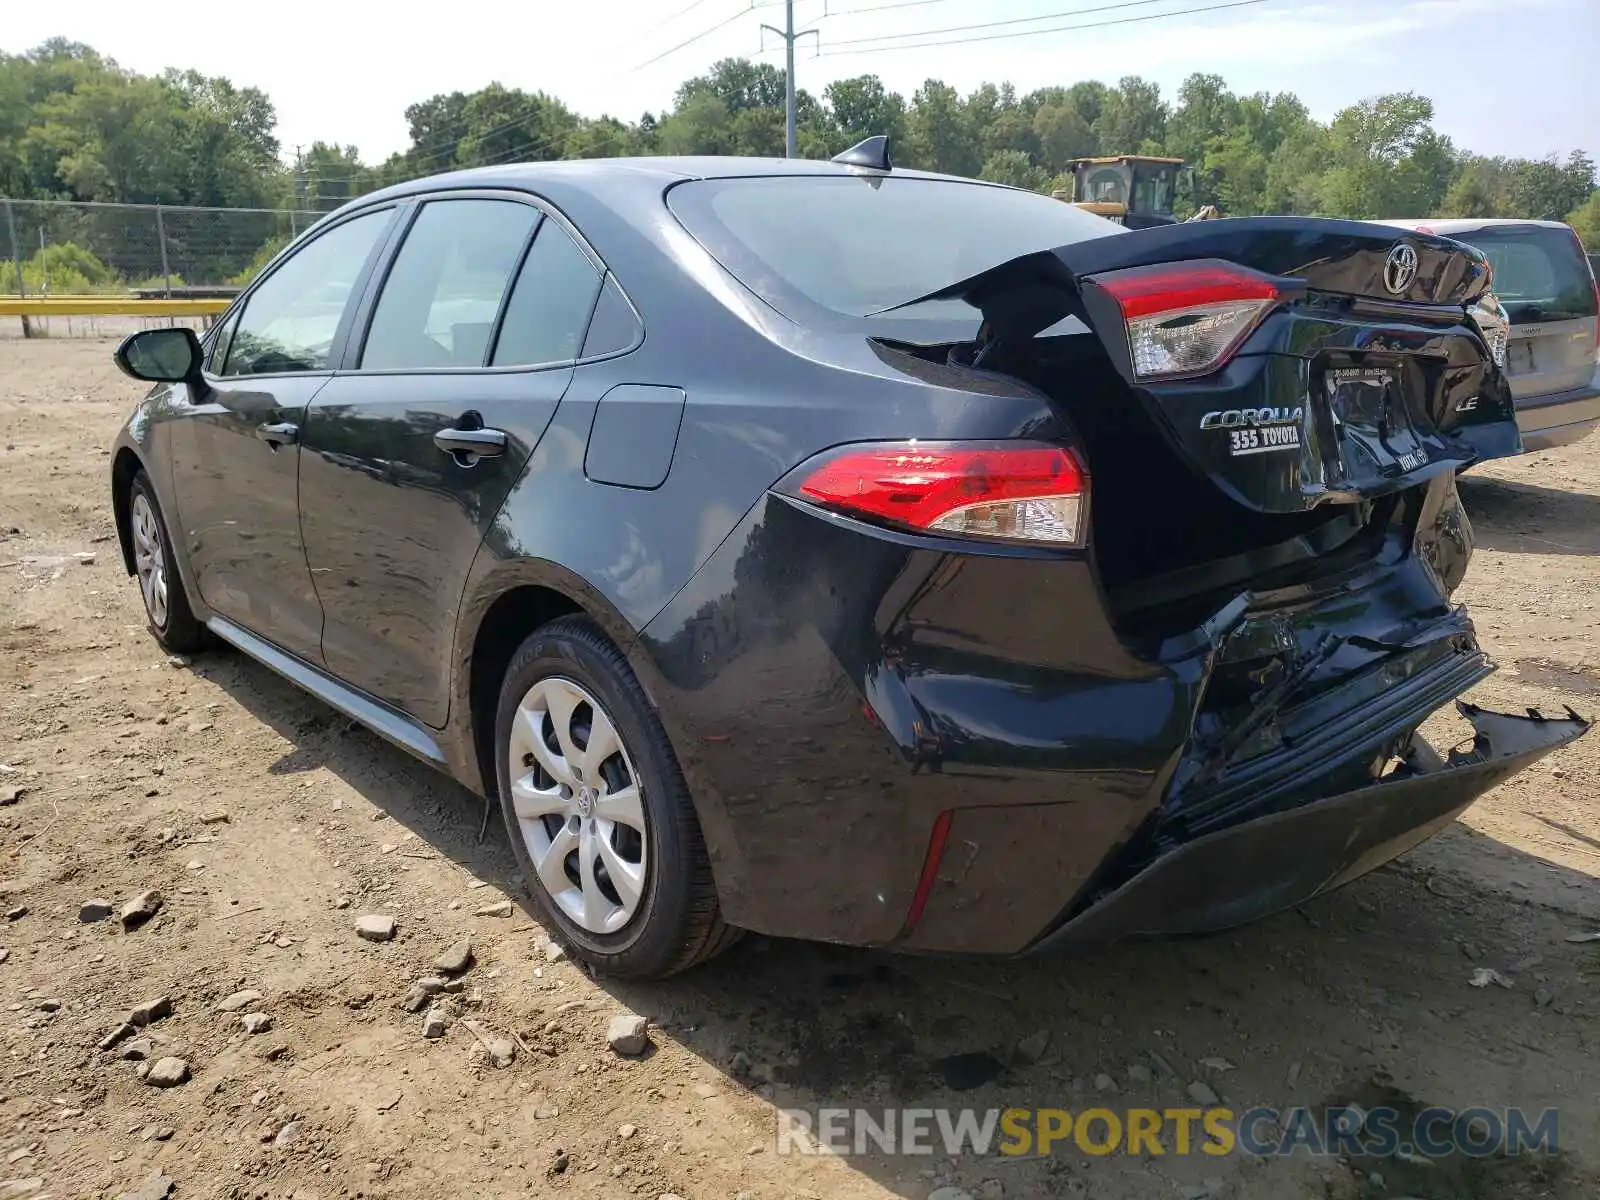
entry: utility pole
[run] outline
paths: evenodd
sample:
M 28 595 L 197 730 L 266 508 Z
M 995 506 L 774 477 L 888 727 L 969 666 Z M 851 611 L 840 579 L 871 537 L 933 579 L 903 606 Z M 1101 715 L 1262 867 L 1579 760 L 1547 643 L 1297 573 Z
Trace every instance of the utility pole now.
M 786 111 L 785 158 L 798 158 L 795 68 L 795 46 L 800 37 L 819 35 L 816 29 L 796 31 L 794 10 L 795 0 L 785 0 L 786 14 L 786 26 L 783 30 L 763 23 L 762 30 L 772 32 L 785 42 L 786 54 L 786 86 L 785 107 Z

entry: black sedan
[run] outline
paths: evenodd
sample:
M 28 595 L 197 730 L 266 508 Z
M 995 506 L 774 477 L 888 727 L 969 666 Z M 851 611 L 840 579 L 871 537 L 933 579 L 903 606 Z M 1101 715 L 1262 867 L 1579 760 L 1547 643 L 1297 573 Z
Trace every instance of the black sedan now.
M 1482 255 L 1446 239 L 1370 225 L 1296 218 L 1234 219 L 1131 232 L 1048 197 L 893 168 L 876 144 L 834 163 L 670 159 L 503 166 L 415 181 L 355 200 L 298 238 L 199 341 L 185 328 L 141 331 L 116 351 L 125 372 L 156 383 L 115 443 L 111 481 L 122 549 L 160 644 L 177 652 L 228 642 L 485 796 L 498 796 L 531 894 L 577 957 L 617 976 L 655 977 L 693 966 L 741 931 L 922 950 L 1014 953 L 1044 945 L 1222 928 L 1298 902 L 1368 871 L 1451 822 L 1476 796 L 1587 728 L 1578 716 L 1502 716 L 1461 705 L 1477 734 L 1442 756 L 1415 731 L 1491 669 L 1452 593 L 1473 542 L 1453 484 L 1458 468 L 1516 443 L 1509 392 L 1467 310 L 1488 285 Z

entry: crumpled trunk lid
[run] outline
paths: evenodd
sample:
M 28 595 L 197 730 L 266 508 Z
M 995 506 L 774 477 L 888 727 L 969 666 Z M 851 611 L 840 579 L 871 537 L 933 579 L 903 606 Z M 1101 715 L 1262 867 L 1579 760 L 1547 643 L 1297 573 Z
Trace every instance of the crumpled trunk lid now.
M 1187 223 L 1081 242 L 1016 259 L 938 292 L 936 298 L 961 296 L 984 312 L 986 339 L 1021 346 L 1068 315 L 1086 321 L 1123 378 L 1180 456 L 1239 503 L 1262 513 L 1295 513 L 1329 503 L 1357 503 L 1402 490 L 1519 445 L 1509 388 L 1468 308 L 1489 288 L 1489 267 L 1480 253 L 1455 241 L 1363 223 L 1290 216 Z M 1222 260 L 1273 278 L 1283 298 L 1225 364 L 1207 377 L 1165 382 L 1143 381 L 1134 370 L 1122 311 L 1103 285 L 1115 272 L 1195 260 Z

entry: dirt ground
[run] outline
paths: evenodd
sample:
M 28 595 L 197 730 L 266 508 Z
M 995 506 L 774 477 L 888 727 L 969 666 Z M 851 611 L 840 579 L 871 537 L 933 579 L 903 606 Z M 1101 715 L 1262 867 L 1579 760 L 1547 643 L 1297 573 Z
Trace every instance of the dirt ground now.
M 0 882 L 9 919 L 0 929 L 0 1197 L 115 1197 L 164 1172 L 178 1197 L 684 1197 L 688 1200 L 922 1199 L 943 1186 L 981 1197 L 1494 1198 L 1600 1196 L 1600 946 L 1565 939 L 1600 926 L 1600 733 L 1578 742 L 1490 794 L 1432 843 L 1340 892 L 1230 936 L 1002 963 L 903 957 L 749 938 L 713 965 L 661 986 L 616 987 L 546 955 L 544 931 L 518 906 L 509 918 L 475 914 L 517 891 L 498 814 L 480 841 L 480 802 L 235 653 L 216 651 L 174 666 L 152 641 L 114 543 L 106 448 L 140 390 L 114 371 L 107 341 L 3 339 L 0 346 L 0 794 Z M 776 1155 L 775 1109 L 847 1103 L 876 1107 L 1182 1105 L 1197 1080 L 1234 1107 L 1342 1102 L 1560 1109 L 1560 1154 L 1429 1163 L 1063 1154 L 1046 1159 Z M 1463 484 L 1479 547 L 1461 594 L 1500 669 L 1472 698 L 1508 709 L 1600 711 L 1600 439 L 1475 471 Z M 516 1062 L 495 1070 L 463 1019 L 435 1042 L 400 1002 L 441 951 L 468 937 L 477 957 L 457 1002 L 488 1036 L 521 1039 Z M 95 1046 L 134 1006 L 166 996 L 173 1011 L 138 1034 L 153 1057 L 183 1057 L 193 1077 L 166 1091 L 142 1082 L 138 1064 Z M 128 934 L 113 920 L 80 924 L 79 906 L 155 888 L 166 898 L 158 917 Z M 621 1059 L 605 1044 L 607 1020 L 628 1007 L 652 1019 L 652 1052 Z M 941 1060 L 984 1051 L 1008 1065 L 970 1091 L 952 1091 Z M 252 1036 L 217 1001 L 253 988 L 273 1027 Z M 384 945 L 356 938 L 357 916 L 392 913 L 400 934 Z M 1041 1030 L 1050 1038 L 1037 1063 L 1014 1058 L 1016 1042 Z M 1470 986 L 1478 967 L 1496 969 L 1510 986 Z M 32 559 L 84 552 L 94 561 L 43 566 Z

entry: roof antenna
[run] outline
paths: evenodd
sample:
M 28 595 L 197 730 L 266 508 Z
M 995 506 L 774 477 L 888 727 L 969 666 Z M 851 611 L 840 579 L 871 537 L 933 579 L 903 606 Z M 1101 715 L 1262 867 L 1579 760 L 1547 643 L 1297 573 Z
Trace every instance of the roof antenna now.
M 867 138 L 832 158 L 830 161 L 848 166 L 888 172 L 893 169 L 888 150 L 888 138 L 882 134 Z

